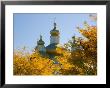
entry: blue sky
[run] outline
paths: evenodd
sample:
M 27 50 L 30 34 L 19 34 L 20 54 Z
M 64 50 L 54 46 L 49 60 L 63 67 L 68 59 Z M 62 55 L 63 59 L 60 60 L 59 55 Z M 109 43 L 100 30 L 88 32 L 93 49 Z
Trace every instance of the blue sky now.
M 45 40 L 45 45 L 46 47 L 49 43 L 50 45 L 50 32 L 53 28 L 54 19 L 56 18 L 56 20 L 55 20 L 57 24 L 57 26 L 60 32 L 60 44 L 63 44 L 69 41 L 74 34 L 77 36 L 81 36 L 81 35 L 76 28 L 77 26 L 82 27 L 83 27 L 83 22 L 86 21 L 87 21 L 88 24 L 92 25 L 96 25 L 96 22 L 92 21 L 89 16 L 91 14 L 79 14 L 69 13 L 71 14 L 63 13 L 62 14 L 56 13 L 42 13 L 44 14 L 40 13 L 18 13 L 14 14 L 14 49 L 18 49 L 24 47 L 24 46 L 28 48 L 29 50 L 33 50 L 34 48 L 37 44 L 37 41 L 39 38 L 41 34 L 43 37 L 44 42 Z

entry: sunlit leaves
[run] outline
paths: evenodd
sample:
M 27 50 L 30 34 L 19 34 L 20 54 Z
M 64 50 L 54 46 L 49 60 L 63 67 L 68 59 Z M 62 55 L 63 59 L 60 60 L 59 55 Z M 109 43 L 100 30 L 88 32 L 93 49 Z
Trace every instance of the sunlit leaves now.
M 92 26 L 88 25 L 85 21 L 84 26 L 87 26 L 83 28 L 80 28 L 78 29 L 79 31 L 85 38 L 80 40 L 81 39 L 77 40 L 81 43 L 79 44 L 76 43 L 76 44 L 81 46 L 83 49 L 81 50 L 77 50 L 74 52 L 72 52 L 72 60 L 74 60 L 75 58 L 76 61 L 73 61 L 74 64 L 77 64 L 77 66 L 84 69 L 85 70 L 83 70 L 85 74 L 92 75 L 96 75 L 97 73 L 97 28 L 96 26 Z M 77 60 L 81 60 L 80 61 L 81 63 L 77 63 Z M 82 65 L 81 66 L 78 64 L 81 64 L 82 62 Z
M 95 26 L 91 26 L 85 22 L 84 23 L 84 28 L 82 28 L 78 27 L 79 33 L 80 33 L 85 37 L 75 37 L 75 42 L 74 42 L 71 40 L 69 40 L 66 44 L 62 45 L 57 45 L 57 46 L 56 50 L 57 54 L 53 59 L 51 59 L 47 56 L 44 56 L 40 55 L 40 53 L 36 51 L 34 51 L 31 53 L 27 52 L 25 47 L 21 50 L 15 50 L 14 52 L 14 56 L 13 65 L 14 75 L 96 75 L 97 73 L 97 27 Z M 74 48 L 74 50 L 71 49 Z

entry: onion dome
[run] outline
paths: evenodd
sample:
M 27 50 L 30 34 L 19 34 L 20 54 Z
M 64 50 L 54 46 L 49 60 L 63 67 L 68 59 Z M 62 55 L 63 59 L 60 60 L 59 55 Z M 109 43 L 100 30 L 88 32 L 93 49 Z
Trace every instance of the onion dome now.
M 37 42 L 38 45 L 44 45 L 46 43 L 42 40 L 42 36 L 40 34 L 40 40 L 38 41 Z
M 58 36 L 59 34 L 59 30 L 57 30 L 56 23 L 54 23 L 54 27 L 53 30 L 50 31 L 50 34 L 53 36 Z

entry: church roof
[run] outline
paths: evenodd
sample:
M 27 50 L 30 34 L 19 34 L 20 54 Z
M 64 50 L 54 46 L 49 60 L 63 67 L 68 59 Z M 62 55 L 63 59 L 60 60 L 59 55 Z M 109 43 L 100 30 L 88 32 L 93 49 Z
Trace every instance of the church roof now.
M 42 40 L 42 36 L 40 34 L 40 39 L 41 40 L 37 41 L 38 45 L 44 45 L 46 43 Z
M 49 45 L 46 47 L 46 53 L 50 56 L 48 57 L 53 58 L 57 55 L 58 55 L 57 50 L 56 52 L 57 44 L 58 43 L 53 43 Z
M 46 49 L 53 50 L 57 48 L 57 44 L 55 43 L 53 43 L 49 45 L 46 47 Z
M 50 33 L 55 32 L 59 32 L 59 30 L 58 30 L 54 28 L 54 29 L 50 31 Z

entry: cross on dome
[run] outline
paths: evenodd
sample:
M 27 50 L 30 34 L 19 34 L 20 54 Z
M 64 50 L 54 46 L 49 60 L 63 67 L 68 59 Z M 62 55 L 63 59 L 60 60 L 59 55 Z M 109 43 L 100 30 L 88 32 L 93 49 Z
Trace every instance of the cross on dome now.
M 55 23 L 56 18 L 54 18 L 54 28 L 56 28 L 56 21 Z
M 40 40 L 42 40 L 42 35 L 40 35 Z

